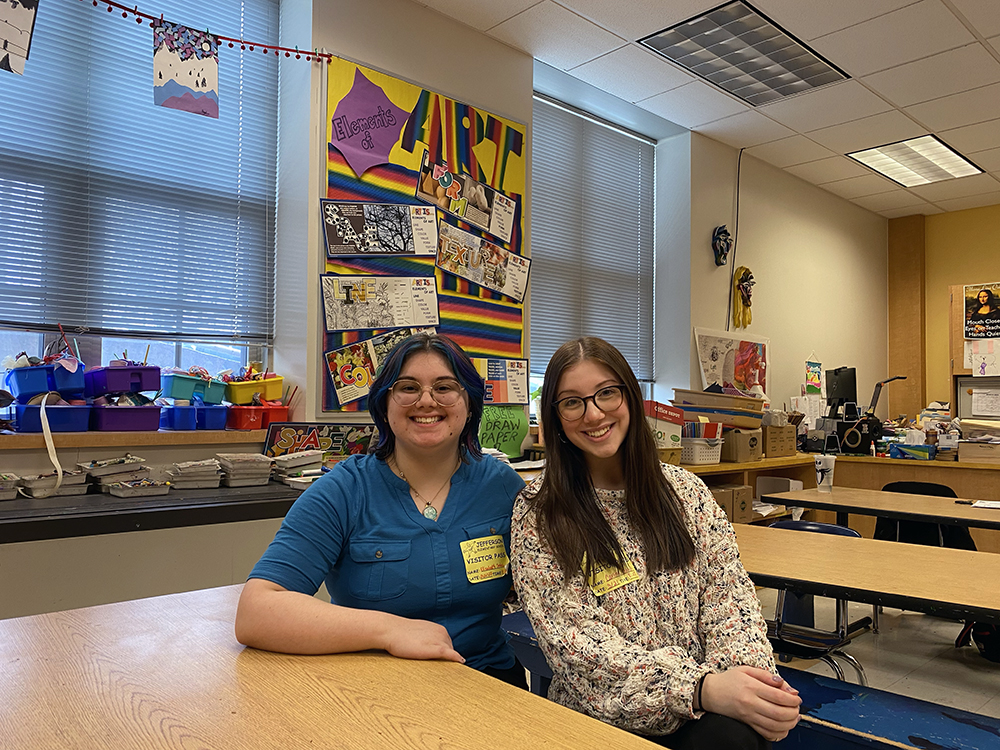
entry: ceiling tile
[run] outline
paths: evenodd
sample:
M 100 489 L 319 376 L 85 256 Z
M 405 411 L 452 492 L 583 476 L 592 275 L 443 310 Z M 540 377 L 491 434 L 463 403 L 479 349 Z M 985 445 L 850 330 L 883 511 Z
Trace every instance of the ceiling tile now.
M 757 7 L 788 31 L 805 40 L 811 39 L 864 22 L 882 14 L 913 4 L 919 0 L 880 0 L 874 3 L 870 0 L 847 0 L 808 2 L 801 0 L 750 0 Z
M 927 202 L 903 189 L 897 189 L 889 192 L 856 198 L 853 202 L 874 212 L 918 206 Z
M 855 177 L 822 184 L 818 186 L 845 198 L 850 199 L 898 190 L 899 185 L 887 179 L 875 174 L 870 174 L 863 176 Z
M 904 111 L 920 122 L 935 131 L 951 129 L 1000 118 L 1000 82 L 969 91 L 944 97 L 905 108 Z
M 1000 14 L 998 10 L 996 0 L 950 0 L 956 9 L 969 21 L 982 36 L 987 37 L 1000 33 Z
M 556 4 L 550 0 L 544 1 L 490 29 L 489 35 L 511 46 L 529 53 L 535 58 L 561 70 L 570 69 L 619 47 L 625 43 L 622 39 Z
M 993 192 L 1000 190 L 1000 182 L 990 175 L 985 173 L 977 175 L 938 182 L 910 188 L 912 192 L 927 200 L 940 205 L 942 201 L 968 197 Z
M 953 199 L 949 199 L 941 200 L 936 202 L 940 207 L 947 211 L 951 211 L 962 210 L 987 206 L 1000 205 L 1000 191 Z
M 943 141 L 964 155 L 974 153 L 995 147 L 1000 141 L 1000 118 L 989 121 L 951 130 L 943 131 L 937 134 Z
M 440 12 L 478 30 L 485 31 L 536 4 L 540 0 L 506 0 L 501 3 L 494 0 L 419 0 L 420 3 Z
M 973 34 L 938 0 L 923 1 L 886 14 L 872 20 L 812 40 L 813 47 L 832 62 L 855 76 L 862 76 L 973 42 Z
M 906 106 L 973 89 L 1000 81 L 1000 63 L 979 42 L 874 74 L 862 79 L 865 84 L 898 106 Z
M 985 170 L 992 172 L 1000 171 L 1000 147 L 999 147 L 971 153 L 964 154 L 975 164 Z
M 734 114 L 749 110 L 748 106 L 721 92 L 709 84 L 699 81 L 694 81 L 688 84 L 638 102 L 637 105 L 684 127 L 691 128 Z
M 759 111 L 800 132 L 806 132 L 888 111 L 892 106 L 857 82 L 851 80 L 834 84 L 758 107 Z
M 692 76 L 684 72 L 657 55 L 634 45 L 626 45 L 569 71 L 571 75 L 629 102 L 636 102 L 696 80 Z
M 881 215 L 887 218 L 895 218 L 914 215 L 930 215 L 944 213 L 943 210 L 929 203 L 923 203 L 915 206 L 884 210 L 877 212 Z
M 810 138 L 836 152 L 842 154 L 891 143 L 926 134 L 926 130 L 898 111 L 892 111 L 814 131 L 807 133 Z
M 748 149 L 747 153 L 781 168 L 831 157 L 835 155 L 826 148 L 801 135 L 796 135 L 790 137 L 764 144 Z
M 748 111 L 725 118 L 694 128 L 697 132 L 737 148 L 745 148 L 794 135 L 793 131 L 755 111 Z
M 789 167 L 784 170 L 811 183 L 817 184 L 871 174 L 869 170 L 855 161 L 844 156 L 836 156 Z
M 593 21 L 603 27 L 631 41 L 639 39 L 701 14 L 705 11 L 715 7 L 719 3 L 703 0 L 671 0 L 667 2 L 660 0 L 632 0 L 624 3 L 605 0 L 558 0 L 560 4 Z
M 1000 36 L 996 36 L 989 39 L 986 41 L 1000 54 Z

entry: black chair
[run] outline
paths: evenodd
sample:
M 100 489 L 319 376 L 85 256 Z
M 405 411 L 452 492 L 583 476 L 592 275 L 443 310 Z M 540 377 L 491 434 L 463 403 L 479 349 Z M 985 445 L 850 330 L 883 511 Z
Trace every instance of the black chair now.
M 848 636 L 848 601 L 841 599 L 836 599 L 836 630 L 825 631 L 799 624 L 787 622 L 786 603 L 787 591 L 779 589 L 775 609 L 775 619 L 768 622 L 768 637 L 774 651 L 778 656 L 821 660 L 828 664 L 834 671 L 838 679 L 845 680 L 844 671 L 835 657 L 839 657 L 850 664 L 857 673 L 859 684 L 867 687 L 867 677 L 861 664 L 852 656 L 841 649 L 852 641 Z M 859 533 L 847 527 L 822 522 L 782 520 L 771 524 L 772 527 L 845 536 L 860 537 Z
M 898 520 L 881 517 L 877 519 L 874 534 L 875 539 L 933 546 L 939 546 L 971 550 L 976 550 L 976 546 L 967 527 L 949 524 L 937 524 L 929 522 Z M 957 494 L 948 486 L 929 482 L 909 481 L 897 481 L 885 485 L 881 491 L 924 495 L 950 498 L 956 498 Z

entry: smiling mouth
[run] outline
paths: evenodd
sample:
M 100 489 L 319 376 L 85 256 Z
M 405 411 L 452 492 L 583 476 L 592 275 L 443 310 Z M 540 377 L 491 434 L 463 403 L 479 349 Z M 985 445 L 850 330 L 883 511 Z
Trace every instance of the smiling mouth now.
M 433 424 L 443 420 L 445 418 L 441 416 L 429 416 L 425 417 L 412 417 L 411 419 L 419 424 Z
M 597 430 L 589 431 L 584 431 L 585 435 L 591 438 L 599 438 L 604 436 L 610 431 L 612 426 L 610 425 L 604 427 Z

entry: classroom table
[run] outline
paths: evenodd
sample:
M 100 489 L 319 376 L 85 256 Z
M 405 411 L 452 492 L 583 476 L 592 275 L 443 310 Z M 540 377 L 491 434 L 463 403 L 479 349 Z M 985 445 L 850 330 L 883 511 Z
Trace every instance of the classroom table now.
M 928 613 L 956 619 L 1000 623 L 1000 554 L 910 544 L 742 524 L 735 524 L 735 530 L 743 565 L 754 582 L 760 586 Z
M 1000 530 L 1000 509 L 976 508 L 970 504 L 958 502 L 952 498 L 835 486 L 830 493 L 812 489 L 766 494 L 761 498 L 766 502 L 787 506 L 836 511 L 838 524 L 847 526 L 849 513 L 883 517 L 896 520 L 919 521 Z
M 512 748 L 653 748 L 654 744 L 453 662 L 402 660 L 380 652 L 318 656 L 292 656 L 243 648 L 234 638 L 233 621 L 241 585 L 237 585 L 0 621 L 0 748 L 183 748 L 248 750 L 282 748 Z

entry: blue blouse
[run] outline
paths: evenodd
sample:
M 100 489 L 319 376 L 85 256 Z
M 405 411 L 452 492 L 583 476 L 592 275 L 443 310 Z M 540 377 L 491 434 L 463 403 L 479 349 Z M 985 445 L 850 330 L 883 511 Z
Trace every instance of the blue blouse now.
M 434 621 L 446 627 L 455 648 L 473 669 L 512 667 L 513 654 L 501 625 L 501 604 L 511 588 L 510 569 L 501 577 L 473 584 L 469 581 L 460 542 L 500 534 L 509 556 L 512 501 L 525 484 L 511 467 L 489 457 L 462 463 L 452 479 L 448 497 L 436 522 L 423 517 L 410 495 L 408 485 L 373 455 L 349 457 L 313 484 L 293 504 L 275 537 L 249 577 L 271 581 L 289 590 L 313 595 L 324 581 L 334 604 L 355 608 L 379 610 L 408 618 Z

